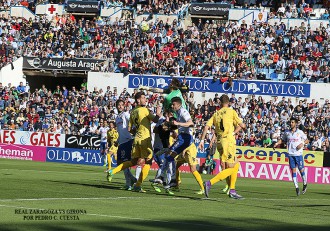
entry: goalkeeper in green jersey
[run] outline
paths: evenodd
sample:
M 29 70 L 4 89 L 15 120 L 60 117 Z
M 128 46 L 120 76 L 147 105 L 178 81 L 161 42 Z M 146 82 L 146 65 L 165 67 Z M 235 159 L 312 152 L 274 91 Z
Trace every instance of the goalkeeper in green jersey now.
M 155 93 L 165 94 L 164 99 L 163 106 L 163 110 L 165 115 L 173 115 L 173 117 L 169 118 L 170 117 L 166 116 L 166 121 L 163 126 L 170 128 L 172 125 L 173 127 L 173 121 L 177 118 L 176 114 L 172 108 L 171 98 L 178 97 L 181 99 L 182 103 L 182 107 L 187 110 L 187 106 L 184 99 L 183 100 L 182 92 L 188 92 L 189 90 L 187 86 L 181 84 L 180 80 L 176 78 L 172 78 L 169 88 L 163 89 L 159 88 L 155 88 L 144 86 L 140 86 L 139 89 L 142 90 L 148 90 Z M 159 135 L 163 145 L 163 148 L 168 148 L 169 146 L 170 129 L 166 129 L 159 132 Z
M 139 89 L 142 90 L 148 90 L 155 93 L 161 93 L 166 94 L 164 97 L 163 108 L 165 112 L 173 112 L 172 108 L 171 107 L 171 99 L 175 97 L 179 97 L 182 101 L 182 107 L 186 109 L 187 109 L 187 106 L 184 99 L 183 100 L 182 92 L 183 88 L 181 83 L 179 79 L 175 78 L 172 78 L 169 88 L 163 89 L 159 88 L 155 88 L 144 86 L 140 86 Z M 187 87 L 184 87 L 184 91 L 186 91 Z M 174 117 L 176 117 L 176 115 L 174 112 Z

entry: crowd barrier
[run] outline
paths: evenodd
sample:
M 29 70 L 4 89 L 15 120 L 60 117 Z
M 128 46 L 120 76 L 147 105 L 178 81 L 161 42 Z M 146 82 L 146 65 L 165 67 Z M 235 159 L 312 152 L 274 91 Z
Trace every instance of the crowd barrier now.
M 3 67 L 2 68 L 0 71 L 0 82 L 4 85 L 2 86 L 7 86 L 10 82 L 12 86 L 17 86 L 21 83 L 19 82 L 23 82 L 24 86 L 26 83 L 26 78 L 24 75 L 22 67 L 23 65 L 23 57 L 20 57 L 11 64 L 9 64 Z M 12 64 L 13 66 L 15 68 L 12 68 Z M 10 76 L 10 78 L 7 77 Z
M 167 22 L 171 24 L 174 20 L 178 21 L 179 19 L 179 15 L 177 14 L 166 15 L 164 14 L 154 14 L 150 20 L 148 20 L 148 23 L 151 22 L 155 23 L 158 18 L 158 21 L 163 21 L 165 23 Z M 150 15 L 151 14 L 140 14 L 142 15 L 137 15 L 135 19 L 135 22 L 139 24 L 143 22 L 141 21 L 146 21 Z
M 305 25 L 305 27 L 309 26 L 312 30 L 317 30 L 315 29 L 320 28 L 321 25 L 326 28 L 329 23 L 329 20 L 315 19 L 298 19 L 292 18 L 288 19 L 284 18 L 283 19 L 275 18 L 273 19 L 269 19 L 268 22 L 271 25 L 275 25 L 275 22 L 278 26 L 282 21 L 286 26 L 287 28 L 291 28 L 290 27 L 294 28 L 295 26 L 300 27 L 301 25 Z
M 35 18 L 35 14 L 30 10 L 27 7 L 23 6 L 12 6 L 10 9 L 10 16 L 13 17 L 23 18 L 27 20 L 29 20 L 31 18 L 33 21 Z
M 26 160 L 44 162 L 52 162 L 74 164 L 98 166 L 103 166 L 104 162 L 100 150 L 100 138 L 97 136 L 84 136 L 46 133 L 8 130 L 0 130 L 0 158 Z M 272 180 L 277 180 L 292 181 L 291 172 L 288 163 L 288 154 L 286 150 L 282 149 L 274 149 L 246 147 L 238 146 L 236 156 L 241 161 L 241 166 L 239 170 L 239 176 L 242 177 Z M 308 181 L 309 183 L 326 184 L 330 184 L 330 154 L 319 151 L 304 151 L 304 160 Z M 206 143 L 205 150 L 198 150 L 197 159 L 199 166 L 202 166 L 207 156 L 207 150 L 208 146 Z M 217 174 L 220 168 L 219 156 L 217 152 L 214 157 L 216 163 L 216 168 L 212 174 Z M 186 164 L 179 169 L 183 172 L 190 172 L 189 166 Z M 154 162 L 151 169 L 158 168 Z M 117 165 L 113 159 L 113 166 Z
M 237 21 L 241 22 L 244 20 L 247 25 L 252 25 L 252 24 L 255 20 L 259 23 L 263 22 L 267 22 L 268 14 L 268 12 L 267 11 L 263 11 L 259 9 L 230 9 L 229 12 L 228 20 L 231 21 Z

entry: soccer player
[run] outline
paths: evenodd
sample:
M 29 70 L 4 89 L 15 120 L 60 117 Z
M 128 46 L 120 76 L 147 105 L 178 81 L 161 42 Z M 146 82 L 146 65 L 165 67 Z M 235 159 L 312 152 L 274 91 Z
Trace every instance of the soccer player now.
M 165 159 L 166 159 L 167 180 L 165 188 L 168 194 L 174 194 L 170 190 L 171 175 L 175 169 L 173 168 L 175 163 L 174 158 L 181 153 L 190 146 L 193 142 L 193 138 L 191 134 L 191 128 L 190 128 L 193 124 L 190 114 L 182 105 L 182 99 L 179 97 L 175 97 L 171 99 L 172 109 L 176 112 L 177 119 L 173 121 L 173 125 L 178 126 L 178 135 L 176 140 L 170 148 L 165 151 L 167 155 Z
M 107 138 L 108 146 L 111 147 L 114 143 L 114 142 L 118 140 L 119 135 L 116 129 L 115 123 L 114 121 L 110 121 L 109 124 L 109 129 L 107 131 Z M 105 123 L 106 125 L 106 122 Z
M 290 121 L 290 131 L 284 133 L 280 140 L 276 143 L 274 144 L 274 148 L 283 143 L 284 142 L 286 142 L 288 148 L 288 152 L 289 164 L 292 171 L 292 176 L 296 191 L 297 196 L 301 195 L 300 194 L 300 190 L 298 185 L 297 176 L 297 167 L 299 171 L 303 180 L 303 187 L 302 194 L 305 194 L 307 190 L 307 180 L 306 175 L 304 169 L 303 148 L 306 141 L 307 141 L 307 137 L 303 131 L 297 128 L 297 126 L 298 122 L 296 118 L 291 118 Z
M 115 120 L 116 125 L 118 134 L 119 134 L 118 141 L 119 147 L 118 145 L 117 156 L 117 165 L 119 165 L 124 162 L 127 161 L 131 160 L 131 155 L 133 142 L 133 138 L 129 131 L 128 130 L 128 126 L 130 118 L 130 116 L 129 112 L 125 111 L 125 102 L 120 99 L 116 101 L 116 106 L 118 113 L 118 115 Z M 124 171 L 125 181 L 126 179 L 126 184 L 124 187 L 125 190 L 131 191 L 132 189 L 132 184 L 136 182 L 137 180 L 132 174 L 129 168 L 126 168 Z
M 114 156 L 114 159 L 118 159 L 117 158 L 118 142 L 117 141 L 108 149 L 107 156 L 107 170 L 110 170 L 112 166 L 112 156 Z
M 229 195 L 230 187 L 230 176 L 226 178 L 226 185 L 222 190 L 225 194 Z M 216 145 L 213 143 L 216 143 L 217 138 L 215 134 L 213 134 L 213 135 L 210 142 L 210 147 L 209 145 L 210 150 L 210 152 L 213 147 L 213 145 L 216 149 Z M 225 163 L 221 161 L 220 166 L 221 164 L 221 170 L 224 170 L 226 167 Z
M 235 135 L 241 128 L 245 129 L 245 125 L 242 121 L 238 116 L 235 110 L 229 107 L 229 103 L 230 101 L 227 95 L 223 94 L 220 98 L 220 101 L 223 107 L 215 113 L 209 120 L 204 128 L 199 147 L 202 151 L 204 148 L 204 140 L 208 130 L 213 125 L 215 126 L 215 130 L 217 134 L 217 148 L 221 158 L 221 160 L 225 165 L 226 168 L 210 180 L 204 183 L 205 192 L 205 196 L 209 198 L 209 192 L 212 186 L 213 185 L 221 180 L 223 180 L 230 176 L 230 186 L 229 197 L 236 199 L 243 199 L 243 197 L 238 194 L 235 189 L 235 185 L 236 183 L 238 170 L 240 165 L 236 157 L 236 144 Z
M 106 121 L 103 122 L 105 123 L 100 123 L 100 129 L 99 127 L 100 137 L 100 151 L 102 158 L 103 156 L 104 166 L 108 165 L 107 164 L 107 157 L 106 153 L 107 147 L 107 134 L 109 129 L 108 125 Z
M 155 126 L 153 130 L 154 135 L 153 138 L 153 148 L 154 154 L 157 153 L 164 148 L 163 143 L 161 139 L 159 134 L 161 129 L 162 131 L 163 129 L 163 125 L 166 121 L 165 117 L 163 115 L 159 120 Z M 152 182 L 151 186 L 153 187 L 156 192 L 161 192 L 161 190 L 158 186 L 158 183 L 156 183 L 155 184 L 155 179 L 159 179 L 161 178 L 162 171 L 161 170 L 165 161 L 165 155 L 166 154 L 162 153 L 159 155 L 154 155 L 154 160 L 157 164 L 159 168 L 158 169 L 154 180 L 149 180 Z
M 187 163 L 188 163 L 191 172 L 195 178 L 200 187 L 200 191 L 199 191 L 196 193 L 200 195 L 204 194 L 204 188 L 202 179 L 200 174 L 197 170 L 196 165 L 197 167 L 197 159 L 196 161 L 197 153 L 197 149 L 195 144 L 193 143 L 179 155 L 176 160 L 176 178 L 177 186 L 179 186 L 181 180 L 180 179 L 180 174 L 179 169 L 182 164 Z
M 161 107 L 157 107 L 156 112 L 156 116 L 151 113 L 145 106 L 147 100 L 144 92 L 139 92 L 135 94 L 135 100 L 137 107 L 133 109 L 131 113 L 128 127 L 128 131 L 134 134 L 135 132 L 135 137 L 133 142 L 132 157 L 131 161 L 126 161 L 121 164 L 114 169 L 108 171 L 108 178 L 111 180 L 114 174 L 118 173 L 120 171 L 139 164 L 144 164 L 139 178 L 133 189 L 135 191 L 141 192 L 145 192 L 141 187 L 142 182 L 144 181 L 148 174 L 152 163 L 153 151 L 152 153 L 151 132 L 151 121 L 157 123 L 161 115 Z
M 172 98 L 177 97 L 179 97 L 182 101 L 182 107 L 186 109 L 187 109 L 187 107 L 183 98 L 182 93 L 181 84 L 180 80 L 176 78 L 172 78 L 171 82 L 170 83 L 169 88 L 165 89 L 155 88 L 153 88 L 145 86 L 140 86 L 140 90 L 147 90 L 151 91 L 155 93 L 162 93 L 167 94 L 164 98 L 164 104 L 163 102 L 164 111 L 167 112 L 172 111 L 172 106 L 171 108 L 172 103 L 171 102 Z
M 152 183 L 153 181 L 152 186 L 157 192 L 161 192 L 161 191 L 157 185 L 162 184 L 164 179 L 164 175 L 168 173 L 162 170 L 165 168 L 166 161 L 165 158 L 165 150 L 169 148 L 174 142 L 174 137 L 170 134 L 172 134 L 176 133 L 173 131 L 177 130 L 177 126 L 172 125 L 173 113 L 164 112 L 164 116 L 161 117 L 158 122 L 155 126 L 153 130 L 154 132 L 153 140 L 154 158 L 155 161 L 159 167 L 156 174 L 155 179 L 150 180 Z M 174 175 L 174 173 L 171 174 Z

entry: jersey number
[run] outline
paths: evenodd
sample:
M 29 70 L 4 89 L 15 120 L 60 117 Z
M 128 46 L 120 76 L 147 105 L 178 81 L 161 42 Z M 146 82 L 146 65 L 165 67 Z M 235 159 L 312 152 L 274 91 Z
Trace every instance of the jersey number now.
M 138 130 L 139 127 L 138 118 L 135 118 L 134 122 L 135 124 L 136 129 Z
M 224 119 L 220 119 L 219 125 L 220 124 L 219 126 L 221 131 L 224 131 L 223 120 Z

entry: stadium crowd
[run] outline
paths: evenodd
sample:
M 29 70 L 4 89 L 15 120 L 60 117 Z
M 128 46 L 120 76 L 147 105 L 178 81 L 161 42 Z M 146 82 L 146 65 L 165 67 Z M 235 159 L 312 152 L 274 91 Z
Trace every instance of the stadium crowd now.
M 279 73 L 285 74 L 285 80 L 294 81 L 329 82 L 330 46 L 330 25 L 322 25 L 314 31 L 309 28 L 308 24 L 302 23 L 299 27 L 289 28 L 283 23 L 272 25 L 265 23 L 258 23 L 248 26 L 244 22 L 219 23 L 212 20 L 200 20 L 184 31 L 180 21 L 166 22 L 157 19 L 155 23 L 144 20 L 140 26 L 131 17 L 111 19 L 95 18 L 91 20 L 82 18 L 77 19 L 71 14 L 61 16 L 57 15 L 50 19 L 45 16 L 38 17 L 34 20 L 22 21 L 17 18 L 0 14 L 0 68 L 14 61 L 21 56 L 36 56 L 44 58 L 61 58 L 65 59 L 82 58 L 105 59 L 98 70 L 106 72 L 120 72 L 127 73 L 206 77 L 223 80 L 232 79 L 255 79 L 261 76 L 260 70 L 267 68 L 275 69 Z M 116 117 L 115 101 L 120 98 L 124 99 L 128 110 L 134 106 L 133 95 L 129 94 L 126 89 L 118 89 L 110 85 L 105 92 L 99 91 L 87 92 L 85 83 L 78 88 L 67 89 L 62 85 L 52 92 L 44 86 L 40 89 L 29 89 L 29 86 L 0 86 L 0 129 L 10 129 L 92 135 L 97 134 L 100 121 L 112 120 Z M 300 122 L 299 126 L 307 133 L 310 143 L 304 148 L 315 150 L 329 150 L 330 103 L 327 99 L 323 105 L 317 102 L 308 103 L 304 100 L 294 102 L 286 98 L 266 102 L 262 97 L 237 98 L 233 95 L 231 99 L 232 105 L 248 125 L 248 129 L 236 136 L 238 145 L 269 147 L 278 140 L 281 132 L 287 128 L 288 119 L 292 116 L 297 117 Z M 219 99 L 217 94 L 202 105 L 195 105 L 194 93 L 190 92 L 184 95 L 195 123 L 195 139 L 197 143 L 206 120 L 219 108 Z M 272 15 L 276 17 L 288 17 L 287 12 L 293 9 L 293 3 L 285 3 Z M 158 102 L 162 103 L 162 96 L 148 92 L 149 106 L 152 110 Z M 308 17 L 307 3 L 302 0 L 297 6 L 298 17 Z M 174 12 L 185 1 L 160 1 L 169 5 L 169 13 Z M 144 6 L 148 13 L 157 13 L 150 4 Z M 22 1 L 1 1 L 2 5 L 7 4 L 21 4 Z M 129 1 L 104 1 L 112 3 L 127 2 Z
M 81 86 L 68 89 L 64 86 L 58 86 L 53 92 L 44 86 L 39 89 L 30 89 L 28 85 L 10 86 L 0 86 L 0 128 L 6 130 L 38 131 L 67 134 L 98 135 L 98 131 L 100 122 L 114 120 L 117 114 L 115 106 L 115 100 L 124 99 L 127 111 L 135 107 L 134 95 L 139 89 L 135 89 L 133 93 L 129 94 L 126 89 L 119 89 L 109 85 L 105 91 L 94 89 L 93 93 L 86 90 L 86 80 Z M 269 147 L 278 140 L 282 132 L 287 129 L 290 117 L 299 118 L 299 127 L 304 130 L 308 137 L 309 142 L 304 149 L 330 151 L 329 141 L 330 137 L 330 103 L 328 99 L 322 104 L 313 100 L 310 104 L 305 100 L 293 101 L 289 98 L 282 98 L 274 97 L 271 101 L 266 101 L 260 96 L 252 96 L 252 98 L 236 98 L 234 94 L 230 95 L 231 105 L 248 126 L 247 130 L 237 135 L 237 144 L 242 146 Z M 216 110 L 220 109 L 219 100 L 219 95 L 215 94 L 214 98 L 206 101 L 202 104 L 195 104 L 194 92 L 185 92 L 184 96 L 195 125 L 194 132 L 195 142 L 198 143 L 204 126 L 206 122 Z M 151 110 L 155 110 L 156 105 L 162 104 L 163 96 L 147 91 L 148 103 L 147 107 Z M 214 131 L 212 130 L 205 139 L 209 143 Z
M 184 30 L 181 22 L 176 20 L 172 22 L 159 20 L 154 22 L 145 20 L 138 25 L 134 19 L 130 17 L 117 18 L 113 19 L 96 17 L 92 20 L 81 18 L 77 19 L 71 14 L 61 16 L 57 15 L 50 19 L 46 15 L 38 17 L 34 20 L 22 21 L 17 18 L 1 15 L 0 22 L 0 49 L 1 67 L 12 62 L 22 56 L 36 56 L 46 58 L 52 58 L 56 57 L 65 59 L 78 58 L 89 58 L 106 60 L 98 67 L 100 71 L 109 72 L 138 73 L 149 74 L 206 77 L 212 77 L 216 80 L 221 78 L 248 79 L 264 78 L 263 70 L 271 69 L 288 81 L 319 82 L 317 81 L 329 82 L 330 40 L 330 25 L 321 25 L 315 31 L 311 30 L 307 22 L 295 27 L 288 28 L 283 22 L 278 24 L 256 23 L 248 27 L 244 20 L 240 24 L 236 22 L 221 23 L 210 20 L 201 20 Z M 302 0 L 297 9 L 305 8 L 309 6 Z M 292 9 L 291 3 L 284 5 L 285 10 Z M 187 2 L 176 1 L 175 7 Z M 151 5 L 143 5 L 150 8 Z M 162 3 L 167 4 L 167 0 Z

